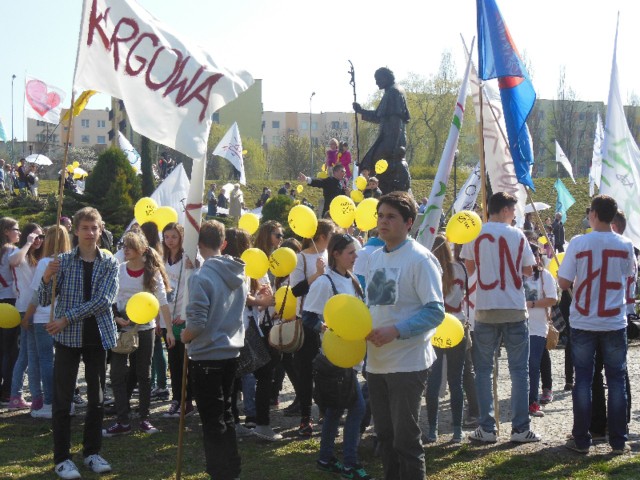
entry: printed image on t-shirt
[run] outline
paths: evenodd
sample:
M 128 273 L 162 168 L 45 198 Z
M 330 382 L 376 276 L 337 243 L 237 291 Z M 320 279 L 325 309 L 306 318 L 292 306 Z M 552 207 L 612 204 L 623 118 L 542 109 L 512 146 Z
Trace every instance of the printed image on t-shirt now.
M 538 282 L 531 282 L 525 281 L 524 284 L 525 297 L 527 301 L 535 301 L 540 299 L 538 288 L 539 286 Z
M 399 282 L 400 272 L 400 268 L 381 268 L 375 270 L 367 287 L 367 297 L 369 306 L 384 306 L 395 305 L 397 301 L 397 287 Z

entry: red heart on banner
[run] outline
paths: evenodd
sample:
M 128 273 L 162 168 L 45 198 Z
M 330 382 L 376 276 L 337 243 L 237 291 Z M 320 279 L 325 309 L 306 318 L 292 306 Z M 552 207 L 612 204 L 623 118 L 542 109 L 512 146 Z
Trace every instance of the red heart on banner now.
M 49 92 L 46 84 L 39 80 L 29 80 L 26 85 L 26 96 L 27 100 L 32 107 L 39 115 L 44 116 L 45 114 L 59 105 L 61 100 L 59 94 L 55 92 Z
M 429 230 L 431 234 L 435 234 L 435 228 L 433 227 L 429 227 Z

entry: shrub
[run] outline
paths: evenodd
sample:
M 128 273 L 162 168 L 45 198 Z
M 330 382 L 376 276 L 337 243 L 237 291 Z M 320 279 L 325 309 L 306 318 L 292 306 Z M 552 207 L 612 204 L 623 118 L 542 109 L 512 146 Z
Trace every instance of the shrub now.
M 262 214 L 261 223 L 271 220 L 275 220 L 284 226 L 288 226 L 288 215 L 290 210 L 294 205 L 294 201 L 287 195 L 274 195 L 262 208 Z

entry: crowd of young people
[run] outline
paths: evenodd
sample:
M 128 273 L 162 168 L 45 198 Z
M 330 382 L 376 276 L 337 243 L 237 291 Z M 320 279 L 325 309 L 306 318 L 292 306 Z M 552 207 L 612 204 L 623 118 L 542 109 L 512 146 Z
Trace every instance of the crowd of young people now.
M 492 384 L 495 356 L 502 343 L 507 349 L 511 384 L 512 442 L 524 443 L 542 440 L 531 428 L 531 418 L 544 415 L 541 405 L 553 400 L 545 363 L 548 309 L 558 301 L 557 281 L 543 267 L 540 244 L 529 242 L 522 230 L 513 227 L 516 199 L 501 191 L 488 200 L 489 219 L 475 240 L 461 247 L 450 245 L 444 235 L 438 235 L 430 251 L 409 236 L 418 208 L 410 194 L 395 191 L 379 198 L 377 230 L 365 245 L 329 220 L 320 219 L 315 236 L 300 245 L 293 239 L 284 239 L 283 225 L 273 221 L 263 222 L 253 239 L 245 231 L 210 220 L 202 223 L 198 241 L 199 257 L 192 261 L 183 254 L 183 227 L 173 222 L 160 232 L 145 227 L 124 234 L 121 250 L 114 257 L 99 248 L 103 225 L 99 211 L 87 207 L 74 214 L 71 230 L 74 249 L 66 228 L 27 224 L 21 232 L 15 219 L 0 218 L 0 302 L 14 304 L 22 316 L 21 327 L 0 330 L 2 354 L 0 398 L 11 410 L 30 409 L 34 418 L 52 418 L 55 472 L 62 478 L 81 478 L 71 458 L 70 421 L 80 359 L 84 360 L 87 402 L 82 452 L 85 466 L 97 473 L 110 472 L 112 467 L 101 455 L 102 439 L 132 432 L 130 398 L 137 387 L 139 399 L 139 430 L 147 435 L 159 432 L 150 421 L 153 369 L 159 390 L 166 389 L 165 345 L 168 351 L 172 398 L 164 417 L 178 417 L 183 404 L 187 416 L 198 411 L 202 424 L 207 473 L 216 479 L 239 479 L 242 465 L 236 437 L 253 436 L 272 442 L 283 438 L 271 425 L 269 407 L 276 401 L 285 371 L 289 376 L 297 397 L 289 409 L 300 416 L 299 436 L 307 439 L 317 431 L 312 417 L 314 360 L 322 351 L 324 304 L 338 292 L 364 299 L 371 313 L 374 327 L 367 337 L 366 365 L 357 367 L 365 379 L 346 408 L 320 408 L 322 423 L 317 468 L 349 478 L 371 479 L 358 458 L 358 445 L 371 413 L 385 479 L 423 479 L 425 474 L 424 443 L 437 442 L 439 402 L 444 363 L 451 400 L 453 442 L 464 441 L 463 427 L 476 428 L 467 436 L 478 443 L 498 441 Z M 626 366 L 626 317 L 637 270 L 632 244 L 621 235 L 617 205 L 612 198 L 602 195 L 594 197 L 588 218 L 594 232 L 571 240 L 558 274 L 559 288 L 574 290 L 570 319 L 571 357 L 575 366 L 574 427 L 566 447 L 581 453 L 588 452 L 593 434 L 590 414 L 595 352 L 605 368 L 610 398 L 607 428 L 613 453 L 625 453 L 630 396 Z M 265 341 L 277 320 L 274 291 L 287 282 L 297 299 L 296 312 L 304 328 L 304 340 L 298 352 L 282 355 Z M 247 279 L 240 256 L 252 245 L 269 255 L 284 242 L 297 251 L 297 266 L 288 278 Z M 140 290 L 154 294 L 160 303 L 159 319 L 135 327 L 125 313 L 127 300 Z M 238 357 L 249 329 L 263 340 L 271 359 L 254 371 L 236 375 Z M 463 341 L 451 349 L 432 348 L 430 340 L 447 311 L 466 327 Z M 136 329 L 140 343 L 133 353 L 112 353 L 121 332 Z M 117 421 L 103 428 L 108 360 Z M 342 461 L 335 454 L 335 438 L 345 409 Z M 426 397 L 428 429 L 422 433 L 419 423 L 422 398 Z M 185 348 L 189 359 L 185 398 L 181 386 Z M 246 420 L 242 426 L 237 402 L 240 391 Z M 26 370 L 31 404 L 22 390 Z M 538 392 L 542 367 L 543 395 Z

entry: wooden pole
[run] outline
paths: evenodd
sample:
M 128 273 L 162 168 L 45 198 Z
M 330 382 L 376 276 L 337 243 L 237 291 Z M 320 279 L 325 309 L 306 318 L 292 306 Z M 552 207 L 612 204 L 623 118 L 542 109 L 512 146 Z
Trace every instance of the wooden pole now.
M 61 166 L 61 171 L 59 185 L 59 194 L 56 221 L 56 232 L 60 227 L 60 221 L 62 213 L 65 180 L 69 146 L 73 123 L 74 113 L 75 94 L 72 93 L 70 110 L 69 111 L 69 118 L 67 128 L 67 134 L 66 138 L 63 158 Z M 49 322 L 53 324 L 55 313 L 55 305 L 56 291 L 57 275 L 52 276 L 52 289 L 51 308 Z M 59 252 L 59 236 L 56 234 L 54 242 L 54 256 L 57 261 Z
M 180 403 L 180 414 L 179 427 L 178 444 L 177 457 L 176 476 L 176 480 L 181 480 L 181 470 L 183 454 L 184 429 L 185 417 L 186 391 L 188 368 L 188 359 L 187 348 L 185 344 L 184 349 L 182 372 L 181 398 Z

